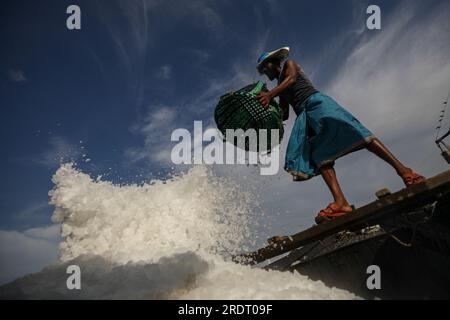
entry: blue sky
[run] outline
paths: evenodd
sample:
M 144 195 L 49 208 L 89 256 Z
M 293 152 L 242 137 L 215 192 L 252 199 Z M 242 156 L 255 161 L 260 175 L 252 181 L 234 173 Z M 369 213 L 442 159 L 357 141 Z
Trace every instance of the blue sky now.
M 19 231 L 49 225 L 52 209 L 48 202 L 48 192 L 52 187 L 51 179 L 61 160 L 75 160 L 82 171 L 119 183 L 141 182 L 152 177 L 165 177 L 171 169 L 167 155 L 172 130 L 179 127 L 192 128 L 193 120 L 202 120 L 213 128 L 212 115 L 218 96 L 260 79 L 255 69 L 256 60 L 262 52 L 287 45 L 292 48 L 292 58 L 301 64 L 318 88 L 338 99 L 399 153 L 428 175 L 447 169 L 430 139 L 442 99 L 446 97 L 450 84 L 447 72 L 450 50 L 444 39 L 449 30 L 449 0 L 408 1 L 322 0 L 316 1 L 155 1 L 151 0 L 81 1 L 43 0 L 38 2 L 21 0 L 3 2 L 0 21 L 2 49 L 0 63 L 1 114 L 0 119 L 1 140 L 0 229 Z M 377 165 L 367 174 L 379 184 L 354 189 L 356 202 L 370 199 L 357 192 L 370 192 L 384 181 L 393 181 L 387 170 L 380 174 Z M 382 11 L 382 31 L 370 31 L 365 28 L 366 9 L 369 4 L 378 4 Z M 82 30 L 72 32 L 66 28 L 66 8 L 71 4 L 80 5 Z M 292 189 L 291 179 L 284 174 L 282 188 Z M 342 174 L 352 178 L 353 171 L 343 162 Z M 325 190 L 313 181 L 309 190 Z M 321 198 L 309 208 L 326 205 Z M 426 98 L 426 106 L 417 102 Z M 417 153 L 417 145 L 426 146 Z

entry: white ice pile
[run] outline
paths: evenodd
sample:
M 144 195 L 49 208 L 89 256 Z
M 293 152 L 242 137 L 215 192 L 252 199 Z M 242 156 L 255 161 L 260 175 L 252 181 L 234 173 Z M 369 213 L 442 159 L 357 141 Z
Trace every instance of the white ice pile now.
M 205 166 L 194 167 L 185 174 L 163 181 L 157 180 L 141 185 L 117 185 L 91 177 L 79 171 L 69 163 L 60 167 L 53 178 L 54 188 L 50 193 L 51 202 L 55 207 L 53 221 L 60 224 L 63 241 L 60 245 L 60 263 L 0 287 L 0 297 L 15 298 L 26 298 L 149 299 L 343 299 L 354 298 L 353 294 L 334 288 L 329 288 L 320 282 L 313 281 L 297 273 L 283 273 L 244 266 L 231 262 L 229 258 L 231 254 L 248 250 L 256 236 L 253 232 L 254 214 L 252 209 L 254 197 L 226 179 L 216 177 Z M 66 284 L 66 267 L 74 264 L 81 268 L 81 290 L 68 290 Z

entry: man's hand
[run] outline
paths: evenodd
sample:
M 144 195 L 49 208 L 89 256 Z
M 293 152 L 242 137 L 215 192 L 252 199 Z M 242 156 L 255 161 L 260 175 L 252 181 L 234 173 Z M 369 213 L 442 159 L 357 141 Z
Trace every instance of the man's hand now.
M 269 92 L 260 92 L 256 97 L 257 101 L 258 99 L 260 103 L 264 108 L 267 108 L 270 102 L 273 98 L 272 94 Z

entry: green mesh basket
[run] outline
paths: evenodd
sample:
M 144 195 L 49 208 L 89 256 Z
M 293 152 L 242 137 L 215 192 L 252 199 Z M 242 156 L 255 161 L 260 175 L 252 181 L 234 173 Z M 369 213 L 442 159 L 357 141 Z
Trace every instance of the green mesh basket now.
M 259 82 L 249 85 L 237 91 L 226 94 L 221 96 L 218 104 L 215 110 L 214 118 L 218 128 L 224 137 L 224 140 L 228 141 L 238 146 L 238 139 L 234 138 L 226 137 L 226 130 L 231 129 L 235 130 L 240 129 L 244 131 L 251 129 L 255 129 L 257 133 L 257 150 L 252 150 L 252 146 L 246 138 L 245 141 L 245 151 L 269 152 L 281 142 L 284 132 L 282 117 L 282 112 L 276 101 L 272 100 L 269 104 L 268 108 L 264 108 L 255 97 L 262 91 L 268 91 L 265 84 L 260 81 Z M 259 135 L 259 129 L 267 129 L 267 147 L 260 146 Z M 279 141 L 271 141 L 271 129 L 279 129 Z

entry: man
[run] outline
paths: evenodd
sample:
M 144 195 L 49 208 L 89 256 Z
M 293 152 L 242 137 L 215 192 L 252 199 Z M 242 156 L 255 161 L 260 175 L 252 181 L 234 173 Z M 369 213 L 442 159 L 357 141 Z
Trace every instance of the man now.
M 333 195 L 334 201 L 318 213 L 316 220 L 318 224 L 332 220 L 352 212 L 352 208 L 343 193 L 338 182 L 334 168 L 335 160 L 347 154 L 365 148 L 390 164 L 401 178 L 408 188 L 425 182 L 425 178 L 404 165 L 364 126 L 357 119 L 330 97 L 318 91 L 295 61 L 288 59 L 289 53 L 289 47 L 284 47 L 274 51 L 264 53 L 258 60 L 257 68 L 260 74 L 264 74 L 272 81 L 278 79 L 278 86 L 269 92 L 262 92 L 257 97 L 263 107 L 267 107 L 270 101 L 275 97 L 279 97 L 279 104 L 283 112 L 283 121 L 288 120 L 290 104 L 297 116 L 288 145 L 286 154 L 285 169 L 294 176 L 294 181 L 304 181 L 318 175 L 322 176 Z

